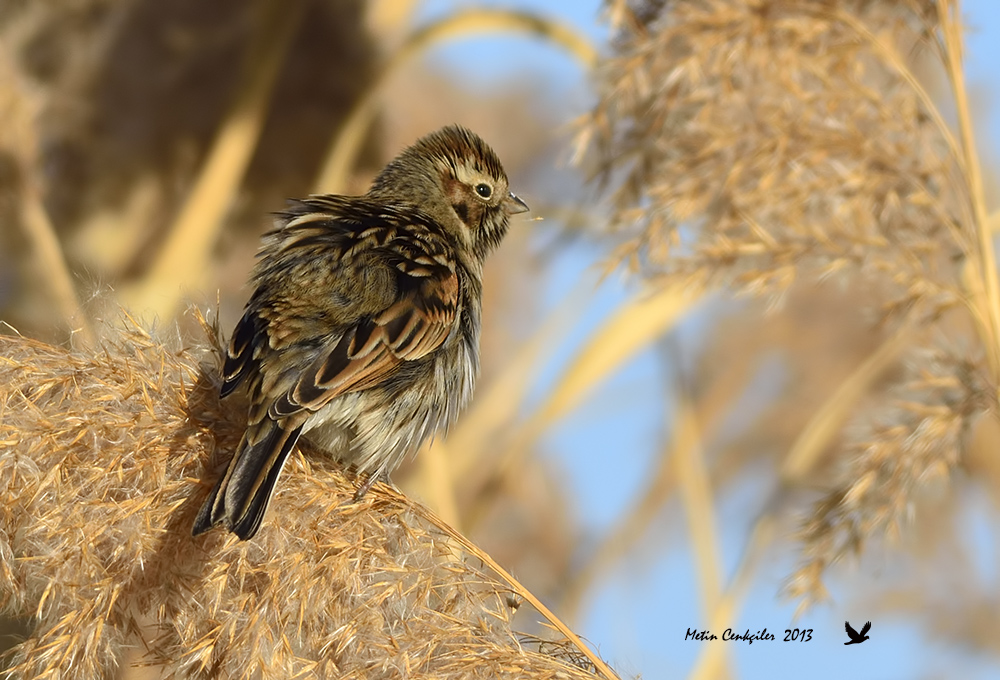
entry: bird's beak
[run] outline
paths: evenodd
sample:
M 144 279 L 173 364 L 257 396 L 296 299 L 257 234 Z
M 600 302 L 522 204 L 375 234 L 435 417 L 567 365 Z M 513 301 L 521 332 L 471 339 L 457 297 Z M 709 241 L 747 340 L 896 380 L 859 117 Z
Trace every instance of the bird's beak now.
M 507 214 L 512 215 L 529 211 L 528 205 L 521 199 L 511 192 L 509 192 L 508 197 L 504 202 Z

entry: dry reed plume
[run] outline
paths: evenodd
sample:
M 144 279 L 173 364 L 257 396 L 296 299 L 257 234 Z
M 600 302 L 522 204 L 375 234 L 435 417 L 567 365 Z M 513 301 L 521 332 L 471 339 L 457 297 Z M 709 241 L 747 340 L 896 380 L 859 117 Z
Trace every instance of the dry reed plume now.
M 809 479 L 842 425 L 874 383 L 880 394 L 848 430 L 823 497 L 802 526 L 804 562 L 788 588 L 807 603 L 823 596 L 822 578 L 827 566 L 875 538 L 897 534 L 930 481 L 945 478 L 961 463 L 965 433 L 982 414 L 996 413 L 1000 347 L 1000 307 L 992 242 L 962 72 L 960 7 L 953 1 L 688 0 L 675 2 L 609 3 L 617 28 L 613 54 L 601 67 L 602 99 L 580 132 L 580 146 L 595 149 L 599 168 L 612 192 L 612 229 L 622 242 L 617 257 L 651 280 L 675 285 L 714 284 L 778 300 L 823 281 L 861 289 L 857 313 L 892 331 L 881 354 L 864 364 L 813 418 L 799 444 L 782 463 L 782 482 L 790 487 Z M 880 385 L 874 381 L 902 351 L 905 360 L 897 381 Z M 931 96 L 940 81 L 950 84 L 950 97 Z M 958 121 L 954 131 L 939 107 Z
M 218 530 L 194 540 L 189 530 L 213 472 L 229 457 L 241 434 L 242 409 L 218 401 L 217 347 L 169 349 L 130 323 L 96 352 L 73 352 L 14 336 L 0 337 L 0 483 L 5 498 L 0 522 L 3 610 L 31 619 L 31 635 L 13 650 L 11 678 L 112 677 L 131 663 L 152 664 L 163 677 L 590 678 L 592 665 L 578 648 L 560 643 L 524 644 L 511 629 L 511 601 L 523 595 L 482 569 L 417 507 L 390 489 L 377 489 L 361 503 L 351 502 L 354 486 L 337 467 L 307 448 L 291 461 L 269 523 L 253 542 L 240 542 Z

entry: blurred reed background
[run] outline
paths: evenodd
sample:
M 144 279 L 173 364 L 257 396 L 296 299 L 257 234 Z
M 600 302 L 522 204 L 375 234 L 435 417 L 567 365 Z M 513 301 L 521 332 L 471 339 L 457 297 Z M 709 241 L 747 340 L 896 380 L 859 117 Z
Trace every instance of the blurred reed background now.
M 393 478 L 481 546 L 627 674 L 653 678 L 773 677 L 777 664 L 819 678 L 872 672 L 943 678 L 959 663 L 965 678 L 1000 670 L 998 548 L 1000 307 L 993 242 L 997 203 L 963 69 L 963 13 L 955 0 L 740 0 L 610 1 L 590 16 L 610 38 L 567 21 L 567 4 L 529 3 L 517 10 L 407 0 L 3 1 L 0 9 L 0 317 L 21 335 L 80 348 L 94 344 L 124 306 L 150 327 L 196 333 L 187 304 L 215 308 L 226 332 L 238 319 L 258 237 L 285 198 L 316 192 L 359 193 L 393 153 L 443 123 L 460 122 L 479 132 L 500 153 L 516 191 L 544 221 L 517 225 L 488 267 L 482 380 L 474 403 L 455 429 Z M 512 60 L 523 41 L 534 41 L 575 66 L 583 95 L 526 67 L 512 79 L 426 57 L 455 40 L 492 41 L 506 36 Z M 720 631 L 728 627 L 776 632 L 775 643 L 683 643 L 687 627 Z M 846 659 L 842 619 L 874 621 L 872 640 Z M 782 644 L 783 628 L 814 628 L 814 643 Z

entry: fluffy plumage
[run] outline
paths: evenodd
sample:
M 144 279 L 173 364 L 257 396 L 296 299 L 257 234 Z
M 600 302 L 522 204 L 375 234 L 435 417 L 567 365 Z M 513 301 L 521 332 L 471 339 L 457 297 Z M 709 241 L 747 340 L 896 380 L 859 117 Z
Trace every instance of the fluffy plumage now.
M 483 261 L 507 233 L 509 215 L 527 210 L 527 206 L 509 191 L 507 177 L 496 154 L 473 132 L 451 125 L 419 140 L 386 166 L 363 197 L 316 196 L 293 202 L 265 235 L 251 283 L 255 289 L 231 338 L 221 391 L 223 398 L 244 384 L 251 398 L 246 432 L 229 465 L 201 509 L 192 531 L 196 535 L 221 522 L 243 539 L 250 539 L 258 530 L 285 460 L 302 434 L 368 478 L 358 493 L 363 494 L 374 480 L 389 473 L 430 435 L 451 423 L 471 395 L 477 373 Z

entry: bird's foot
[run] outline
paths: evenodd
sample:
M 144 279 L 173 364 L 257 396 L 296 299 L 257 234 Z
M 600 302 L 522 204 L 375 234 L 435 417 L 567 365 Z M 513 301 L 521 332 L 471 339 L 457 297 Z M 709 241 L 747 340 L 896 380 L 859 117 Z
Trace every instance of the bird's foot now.
M 383 470 L 376 470 L 375 472 L 368 474 L 362 485 L 358 488 L 353 497 L 355 503 L 360 502 L 363 498 L 376 482 L 381 481 L 389 481 Z

